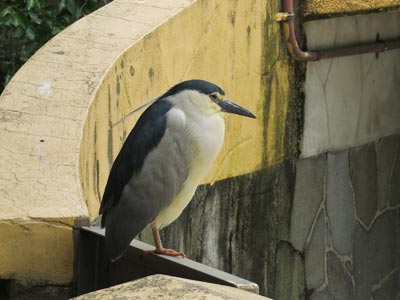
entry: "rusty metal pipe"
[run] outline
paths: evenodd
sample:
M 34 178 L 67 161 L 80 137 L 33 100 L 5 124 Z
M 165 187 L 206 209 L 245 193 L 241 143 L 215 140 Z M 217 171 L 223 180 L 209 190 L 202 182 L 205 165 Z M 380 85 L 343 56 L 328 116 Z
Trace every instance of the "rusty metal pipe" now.
M 277 14 L 276 19 L 281 22 L 286 42 L 287 42 L 288 49 L 295 59 L 302 61 L 317 61 L 323 59 L 333 58 L 368 53 L 377 53 L 395 49 L 400 49 L 400 40 L 396 40 L 384 41 L 380 40 L 376 42 L 372 43 L 359 44 L 357 45 L 347 47 L 323 50 L 304 51 L 300 49 L 296 38 L 294 20 L 295 15 L 293 9 L 293 0 L 283 0 L 282 3 L 283 12 Z

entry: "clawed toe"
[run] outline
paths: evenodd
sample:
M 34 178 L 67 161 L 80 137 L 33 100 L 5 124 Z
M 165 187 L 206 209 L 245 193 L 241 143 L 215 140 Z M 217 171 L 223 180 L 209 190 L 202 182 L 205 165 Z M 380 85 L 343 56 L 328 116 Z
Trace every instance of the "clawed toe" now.
M 186 256 L 183 252 L 179 252 L 172 249 L 167 249 L 163 248 L 161 249 L 157 249 L 145 251 L 146 254 L 153 253 L 170 256 L 175 257 L 179 257 L 185 258 Z

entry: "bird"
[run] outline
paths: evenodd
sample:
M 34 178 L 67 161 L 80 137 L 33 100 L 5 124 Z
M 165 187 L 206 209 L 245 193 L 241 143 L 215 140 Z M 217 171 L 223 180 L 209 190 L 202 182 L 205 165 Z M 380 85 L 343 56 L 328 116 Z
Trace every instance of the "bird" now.
M 178 83 L 155 100 L 142 114 L 127 137 L 111 168 L 100 205 L 101 227 L 105 229 L 105 248 L 110 261 L 114 262 L 121 258 L 133 239 L 146 227 L 151 227 L 156 249 L 149 252 L 171 256 L 179 256 L 186 257 L 184 253 L 162 247 L 159 231 L 177 219 L 192 198 L 198 186 L 207 174 L 222 147 L 225 133 L 224 112 L 252 118 L 257 118 L 253 113 L 225 98 L 225 92 L 218 86 L 205 80 L 193 79 Z

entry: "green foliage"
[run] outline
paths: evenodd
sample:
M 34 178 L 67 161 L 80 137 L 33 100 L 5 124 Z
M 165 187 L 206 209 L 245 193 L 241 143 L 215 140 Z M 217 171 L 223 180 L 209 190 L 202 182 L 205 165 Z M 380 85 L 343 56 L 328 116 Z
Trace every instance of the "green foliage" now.
M 20 66 L 28 60 L 30 56 L 52 37 L 69 25 L 85 15 L 93 11 L 112 0 L 9 0 L 0 0 L 0 92 Z

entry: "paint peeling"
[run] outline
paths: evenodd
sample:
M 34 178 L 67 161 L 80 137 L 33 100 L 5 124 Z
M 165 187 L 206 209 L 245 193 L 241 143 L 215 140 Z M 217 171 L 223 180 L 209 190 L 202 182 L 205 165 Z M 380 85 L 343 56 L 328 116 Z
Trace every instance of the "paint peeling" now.
M 51 82 L 50 81 L 46 81 L 36 89 L 36 92 L 41 96 L 45 98 L 47 98 L 51 96 L 53 94 Z

